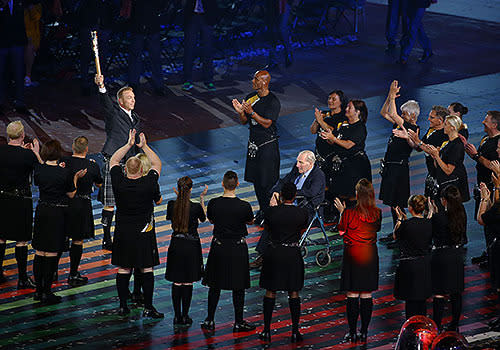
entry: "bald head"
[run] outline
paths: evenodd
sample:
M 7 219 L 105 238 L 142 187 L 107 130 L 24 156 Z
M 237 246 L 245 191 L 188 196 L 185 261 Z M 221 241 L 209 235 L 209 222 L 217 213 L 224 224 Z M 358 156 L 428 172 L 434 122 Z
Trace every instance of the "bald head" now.
M 258 70 L 254 75 L 254 77 L 252 81 L 252 85 L 255 91 L 256 90 L 267 89 L 271 80 L 271 77 L 268 71 L 262 70 Z

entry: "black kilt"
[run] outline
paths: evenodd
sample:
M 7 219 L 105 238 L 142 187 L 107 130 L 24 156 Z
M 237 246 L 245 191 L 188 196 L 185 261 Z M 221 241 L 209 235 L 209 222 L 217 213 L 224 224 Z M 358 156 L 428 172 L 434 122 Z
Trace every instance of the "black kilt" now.
M 90 199 L 78 197 L 72 198 L 69 203 L 68 214 L 68 227 L 67 236 L 75 240 L 81 240 L 95 237 L 94 229 L 94 219 L 92 209 L 92 204 Z
M 152 230 L 145 232 L 140 232 L 144 228 L 144 224 L 139 224 L 135 221 L 117 220 L 114 235 L 111 263 L 119 267 L 126 268 L 149 268 L 160 264 L 154 224 Z
M 203 270 L 203 262 L 201 244 L 199 239 L 193 239 L 172 237 L 168 250 L 165 275 L 166 280 L 177 283 L 189 283 L 201 280 Z
M 408 199 L 410 195 L 410 189 L 409 166 L 406 164 L 402 165 L 398 164 L 386 164 L 383 171 L 380 189 L 379 198 L 385 204 L 393 207 L 398 206 L 401 208 L 406 208 Z
M 362 244 L 355 244 L 353 245 L 345 245 L 344 248 L 341 273 L 341 283 L 340 288 L 342 291 L 363 292 L 368 292 L 378 290 L 379 263 L 378 250 L 376 245 Z
M 355 186 L 360 179 L 365 178 L 372 182 L 371 165 L 366 153 L 362 153 L 347 159 L 343 160 L 341 170 L 332 175 L 332 185 L 331 192 L 337 196 L 350 198 L 355 196 Z
M 497 237 L 488 248 L 488 252 L 489 264 L 491 281 L 493 288 L 500 288 L 500 241 Z
M 431 255 L 426 255 L 428 256 L 401 259 L 397 268 L 396 273 L 394 287 L 394 298 L 401 300 L 424 300 L 432 295 L 431 261 Z
M 267 290 L 274 291 L 298 291 L 302 289 L 304 285 L 304 264 L 299 247 L 291 247 L 280 245 L 275 245 L 269 244 L 263 256 L 263 264 L 260 276 L 260 281 L 259 286 Z
M 0 239 L 16 241 L 31 241 L 33 233 L 33 210 L 32 199 L 27 197 L 23 197 L 0 194 L 0 220 L 1 224 L 0 233 Z
M 463 248 L 446 247 L 444 248 L 433 249 L 431 262 L 432 276 L 432 290 L 434 294 L 450 294 L 463 292 L 464 288 L 464 253 Z
M 265 188 L 274 186 L 273 185 L 279 180 L 280 160 L 279 146 L 278 141 L 274 141 L 259 148 L 255 157 L 253 158 L 247 155 L 245 170 L 244 180 L 258 185 Z
M 204 277 L 202 283 L 208 287 L 229 290 L 242 290 L 250 287 L 249 259 L 247 243 L 244 241 L 229 239 L 218 239 L 214 238 L 212 241 L 206 265 Z
M 34 231 L 32 245 L 35 250 L 47 252 L 61 252 L 67 250 L 66 237 L 67 206 L 59 206 L 42 203 L 38 203 L 35 213 L 34 224 Z

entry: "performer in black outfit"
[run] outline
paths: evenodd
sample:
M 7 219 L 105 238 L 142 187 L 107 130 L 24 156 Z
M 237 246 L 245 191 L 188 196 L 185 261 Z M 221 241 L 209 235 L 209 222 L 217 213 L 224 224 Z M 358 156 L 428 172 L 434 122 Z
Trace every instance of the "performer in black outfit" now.
M 496 150 L 500 137 L 500 111 L 488 111 L 483 121 L 484 129 L 486 134 L 481 140 L 478 148 L 467 142 L 465 144 L 465 151 L 472 159 L 476 161 L 477 180 L 477 184 L 474 189 L 475 209 L 475 213 L 477 214 L 481 199 L 478 187 L 480 183 L 485 183 L 491 193 L 494 188 L 492 177 L 491 162 L 500 159 Z M 484 230 L 486 248 L 490 246 L 496 233 L 488 231 L 485 225 Z M 474 264 L 485 263 L 488 259 L 486 249 L 480 257 L 471 258 Z M 466 140 L 461 137 L 462 141 Z
M 459 116 L 462 121 L 462 125 L 458 133 L 466 139 L 470 138 L 469 137 L 469 133 L 467 124 L 463 122 L 463 116 L 468 113 L 468 108 L 458 102 L 454 102 L 449 105 L 447 109 L 450 115 Z
M 398 217 L 397 222 L 394 228 L 394 239 L 399 243 L 400 253 L 400 258 L 396 273 L 394 287 L 394 296 L 396 299 L 405 300 L 405 308 L 406 320 L 415 315 L 426 315 L 427 310 L 426 299 L 432 295 L 431 264 L 432 230 L 431 220 L 424 218 L 424 212 L 427 206 L 427 198 L 421 195 L 412 195 L 408 201 L 408 208 L 412 217 L 408 220 L 405 213 L 398 207 L 396 211 Z
M 316 159 L 316 163 L 325 174 L 326 182 L 326 186 L 325 198 L 332 204 L 335 197 L 331 191 L 332 185 L 332 159 L 335 155 L 335 147 L 319 136 L 323 130 L 331 129 L 334 133 L 341 124 L 346 120 L 345 115 L 345 109 L 347 102 L 343 91 L 339 90 L 333 90 L 328 97 L 328 105 L 329 111 L 323 112 L 315 107 L 315 119 L 311 125 L 310 130 L 312 134 L 317 134 L 315 151 Z M 336 210 L 332 210 L 332 206 L 325 207 L 324 219 L 328 222 L 334 222 L 339 219 L 335 216 Z
M 270 328 L 275 301 L 276 291 L 287 291 L 289 296 L 289 305 L 292 322 L 292 329 L 291 342 L 298 342 L 303 340 L 302 336 L 299 331 L 300 307 L 299 291 L 304 287 L 304 264 L 298 243 L 300 239 L 302 230 L 306 229 L 308 222 L 308 213 L 305 209 L 294 206 L 294 202 L 297 191 L 295 184 L 287 181 L 281 188 L 279 205 L 268 208 L 265 213 L 264 225 L 270 236 L 270 243 L 264 254 L 263 263 L 260 278 L 260 287 L 267 290 L 263 300 L 264 328 L 259 337 L 263 340 L 269 342 L 271 338 Z
M 135 96 L 131 87 L 123 87 L 117 93 L 117 104 L 110 98 L 104 85 L 104 77 L 96 75 L 95 82 L 99 89 L 99 101 L 104 110 L 105 118 L 106 141 L 101 152 L 104 157 L 105 161 L 103 172 L 104 186 L 101 187 L 102 193 L 101 200 L 103 204 L 102 217 L 102 222 L 104 234 L 102 246 L 104 250 L 112 250 L 111 232 L 110 233 L 114 212 L 115 201 L 111 183 L 109 160 L 112 154 L 125 143 L 127 143 L 129 131 L 133 129 L 140 131 L 140 117 L 134 112 L 135 100 Z M 125 160 L 137 153 L 137 149 L 134 144 L 125 156 Z
M 128 315 L 130 311 L 127 305 L 127 300 L 129 293 L 128 287 L 132 268 L 142 271 L 142 287 L 144 291 L 144 317 L 163 318 L 163 314 L 158 312 L 152 305 L 153 298 L 154 280 L 153 267 L 159 264 L 159 256 L 155 233 L 153 203 L 160 204 L 162 199 L 159 190 L 158 181 L 161 170 L 161 161 L 147 144 L 144 134 L 140 134 L 140 142 L 136 145 L 142 149 L 151 161 L 152 166 L 147 175 L 143 176 L 142 162 L 136 157 L 129 158 L 126 163 L 126 177 L 119 163 L 135 144 L 136 130 L 130 130 L 128 142 L 114 153 L 110 161 L 110 173 L 117 206 L 117 216 L 115 234 L 113 245 L 112 264 L 118 266 L 116 281 L 120 304 L 119 315 L 124 316 Z
M 83 250 L 83 239 L 94 238 L 94 221 L 92 208 L 91 195 L 93 191 L 93 184 L 100 187 L 103 182 L 98 165 L 93 161 L 88 160 L 86 156 L 88 152 L 88 139 L 84 136 L 79 136 L 74 140 L 72 145 L 73 155 L 62 159 L 66 167 L 72 175 L 83 169 L 87 170 L 86 175 L 79 179 L 77 185 L 77 191 L 75 197 L 69 200 L 67 235 L 72 241 L 70 252 L 70 273 L 68 279 L 68 284 L 73 287 L 84 285 L 88 282 L 88 278 L 80 275 L 78 268 L 81 258 Z
M 25 135 L 24 127 L 21 121 L 15 121 L 8 124 L 7 129 L 8 145 L 0 145 L 0 187 L 0 221 L 2 225 L 0 232 L 0 283 L 6 282 L 3 272 L 3 263 L 7 240 L 16 241 L 15 256 L 18 268 L 18 289 L 35 288 L 35 284 L 27 274 L 28 243 L 32 238 L 33 216 L 33 210 L 31 194 L 30 177 L 34 168 L 41 160 L 39 154 L 39 145 L 38 140 L 34 139 L 32 144 L 24 144 Z
M 406 207 L 410 193 L 409 159 L 412 149 L 407 140 L 398 137 L 391 133 L 388 143 L 386 152 L 382 161 L 380 171 L 382 179 L 380 187 L 379 199 L 386 205 L 390 206 L 393 220 L 393 226 L 395 226 L 398 216 L 393 208 L 398 207 L 404 211 Z M 417 101 L 411 100 L 404 103 L 401 107 L 401 116 L 398 116 L 395 101 L 399 94 L 400 88 L 397 81 L 392 81 L 388 95 L 380 113 L 387 120 L 393 124 L 393 130 L 413 130 L 418 136 L 419 132 L 419 128 L 416 123 L 418 117 L 420 113 L 420 108 Z M 392 235 L 388 238 L 392 239 Z
M 227 171 L 224 176 L 222 182 L 224 193 L 221 197 L 211 199 L 207 208 L 207 217 L 214 226 L 213 237 L 206 265 L 205 275 L 202 283 L 209 287 L 208 298 L 208 314 L 205 320 L 201 325 L 202 329 L 213 331 L 215 327 L 214 317 L 220 295 L 221 289 L 232 290 L 235 321 L 233 332 L 241 332 L 253 330 L 255 326 L 245 321 L 243 317 L 245 290 L 250 287 L 250 282 L 248 249 L 245 239 L 248 233 L 246 226 L 254 223 L 251 204 L 236 197 L 235 190 L 239 184 L 237 174 L 232 171 Z
M 168 201 L 166 219 L 172 221 L 172 226 L 173 232 L 168 251 L 165 275 L 165 279 L 172 282 L 172 302 L 175 314 L 173 321 L 174 325 L 183 326 L 188 326 L 192 324 L 192 320 L 189 316 L 189 310 L 192 297 L 193 286 L 193 282 L 201 280 L 203 268 L 203 259 L 200 239 L 197 230 L 199 222 L 204 222 L 206 218 L 204 199 L 208 189 L 206 185 L 204 190 L 200 195 L 200 203 L 195 203 L 190 200 L 193 181 L 187 176 L 183 176 L 177 182 L 177 200 Z
M 247 157 L 245 171 L 245 181 L 253 183 L 260 210 L 255 218 L 258 225 L 262 222 L 264 210 L 269 206 L 270 196 L 270 190 L 279 178 L 280 159 L 277 127 L 276 123 L 280 112 L 280 103 L 277 97 L 273 93 L 269 91 L 269 85 L 271 78 L 270 74 L 266 71 L 257 71 L 252 81 L 252 87 L 256 91 L 246 96 L 244 101 L 240 102 L 235 99 L 232 102 L 234 108 L 239 115 L 242 124 L 249 124 L 250 133 L 249 137 Z
M 444 309 L 445 295 L 450 295 L 452 310 L 452 320 L 446 330 L 457 331 L 462 308 L 462 293 L 464 289 L 464 246 L 467 242 L 466 230 L 467 224 L 467 217 L 465 209 L 462 203 L 461 191 L 454 185 L 447 185 L 441 192 L 441 203 L 445 210 L 439 210 L 435 204 L 431 205 L 431 209 L 429 215 L 432 219 L 433 250 L 431 259 L 433 300 L 433 319 L 436 323 L 439 329 L 441 329 L 441 322 Z
M 51 292 L 51 285 L 58 266 L 58 253 L 62 252 L 65 246 L 67 227 L 68 198 L 73 198 L 76 193 L 77 181 L 87 173 L 87 169 L 82 169 L 73 174 L 68 170 L 58 165 L 62 154 L 62 148 L 58 140 L 51 140 L 43 145 L 40 155 L 44 163 L 37 166 L 34 173 L 34 184 L 39 187 L 39 201 L 35 212 L 33 241 L 32 246 L 36 251 L 33 265 L 33 269 L 36 285 L 34 300 L 49 304 L 59 303 L 62 299 Z
M 366 123 L 368 112 L 366 105 L 362 100 L 351 100 L 347 106 L 345 115 L 347 119 L 334 133 L 329 129 L 322 131 L 320 136 L 332 145 L 336 156 L 332 160 L 333 167 L 332 186 L 331 190 L 334 195 L 344 200 L 355 200 L 355 186 L 360 179 L 365 178 L 371 181 L 371 167 L 370 162 L 364 150 L 365 146 L 365 141 L 367 136 Z

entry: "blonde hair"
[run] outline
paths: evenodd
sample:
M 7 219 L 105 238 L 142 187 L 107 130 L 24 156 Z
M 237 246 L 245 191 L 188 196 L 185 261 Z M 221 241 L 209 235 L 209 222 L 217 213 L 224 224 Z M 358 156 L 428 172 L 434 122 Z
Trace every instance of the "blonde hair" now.
M 6 129 L 9 139 L 13 140 L 17 139 L 21 137 L 24 131 L 24 127 L 21 121 L 17 120 L 10 123 L 8 125 Z
M 461 118 L 457 116 L 453 116 L 449 115 L 444 119 L 458 132 L 459 131 L 463 123 Z
M 151 160 L 149 159 L 147 155 L 143 153 L 140 153 L 135 156 L 136 157 L 141 161 L 143 170 L 143 175 L 147 175 L 152 166 Z
M 140 159 L 134 156 L 135 157 L 130 157 L 126 162 L 126 166 L 127 174 L 131 175 L 135 175 L 139 173 L 141 169 L 142 163 Z
M 133 88 L 129 86 L 125 86 L 125 87 L 120 88 L 117 93 L 117 99 L 122 99 L 123 97 L 124 92 L 128 91 L 132 91 L 133 93 Z

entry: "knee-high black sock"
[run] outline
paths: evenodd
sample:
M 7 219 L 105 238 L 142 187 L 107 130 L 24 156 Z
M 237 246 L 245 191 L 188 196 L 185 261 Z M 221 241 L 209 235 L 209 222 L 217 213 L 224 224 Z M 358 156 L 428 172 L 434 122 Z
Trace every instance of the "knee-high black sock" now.
M 298 297 L 296 298 L 288 298 L 290 313 L 291 313 L 292 327 L 292 332 L 298 332 L 299 327 L 300 313 L 301 305 L 300 298 Z
M 270 328 L 272 319 L 272 315 L 275 304 L 275 298 L 264 297 L 263 300 L 263 307 L 264 327 L 264 332 L 270 332 Z
M 235 323 L 241 323 L 243 320 L 244 298 L 245 300 L 245 290 L 233 290 L 232 294 L 233 300 L 233 304 L 235 320 Z
M 114 211 L 104 210 L 103 208 L 102 213 L 102 217 L 101 221 L 103 226 L 103 241 L 111 241 L 111 233 L 110 235 L 111 226 L 114 214 Z
M 78 272 L 78 268 L 80 263 L 83 250 L 83 246 L 72 243 L 69 254 L 70 256 L 70 276 L 76 276 Z
M 452 325 L 457 326 L 458 326 L 461 314 L 462 308 L 462 297 L 461 293 L 456 293 L 458 294 L 452 294 L 450 297 L 451 301 L 452 315 Z
M 347 297 L 346 309 L 346 313 L 349 327 L 349 332 L 352 334 L 356 334 L 357 322 L 359 314 L 359 297 Z
M 6 243 L 0 243 L 0 275 L 4 274 L 3 273 L 3 264 L 5 253 L 6 247 Z
M 189 311 L 192 298 L 193 285 L 183 285 L 182 287 L 181 285 L 182 295 L 182 315 L 187 317 L 189 315 Z
M 127 273 L 128 274 L 117 273 L 116 278 L 116 282 L 117 290 L 120 301 L 120 307 L 127 307 L 127 299 L 129 294 L 129 290 L 128 290 L 131 274 Z
M 153 302 L 154 280 L 154 276 L 153 272 L 147 272 L 142 274 L 142 286 L 144 293 L 144 307 L 147 309 L 151 309 L 153 306 L 152 302 Z
M 368 327 L 371 319 L 373 307 L 373 299 L 371 298 L 360 298 L 360 305 L 361 327 L 361 333 L 367 333 Z
M 433 300 L 433 319 L 439 329 L 441 329 L 441 323 L 443 315 L 444 307 L 444 298 L 440 298 L 434 297 Z
M 58 262 L 59 260 L 57 256 L 45 256 L 44 259 L 45 260 L 44 267 L 44 273 L 43 284 L 44 292 L 47 294 L 51 293 L 51 288 L 53 280 L 54 274 L 57 270 Z
M 26 270 L 27 268 L 27 263 L 28 247 L 26 246 L 16 246 L 15 249 L 15 256 L 17 263 L 19 280 L 25 280 L 28 278 Z
M 143 273 L 138 269 L 134 269 L 134 286 L 133 293 L 136 294 L 136 295 L 141 293 L 142 286 L 143 280 Z
M 208 297 L 208 311 L 207 320 L 212 321 L 214 320 L 215 312 L 217 308 L 218 303 L 220 296 L 220 289 L 216 288 L 209 288 Z
M 43 269 L 42 265 L 43 263 L 44 257 L 35 254 L 33 262 L 33 274 L 35 281 L 37 294 L 41 294 L 43 291 Z
M 180 285 L 172 284 L 172 292 L 171 290 L 172 298 L 172 302 L 174 310 L 175 318 L 180 319 L 181 315 L 181 311 L 182 291 L 182 286 Z

